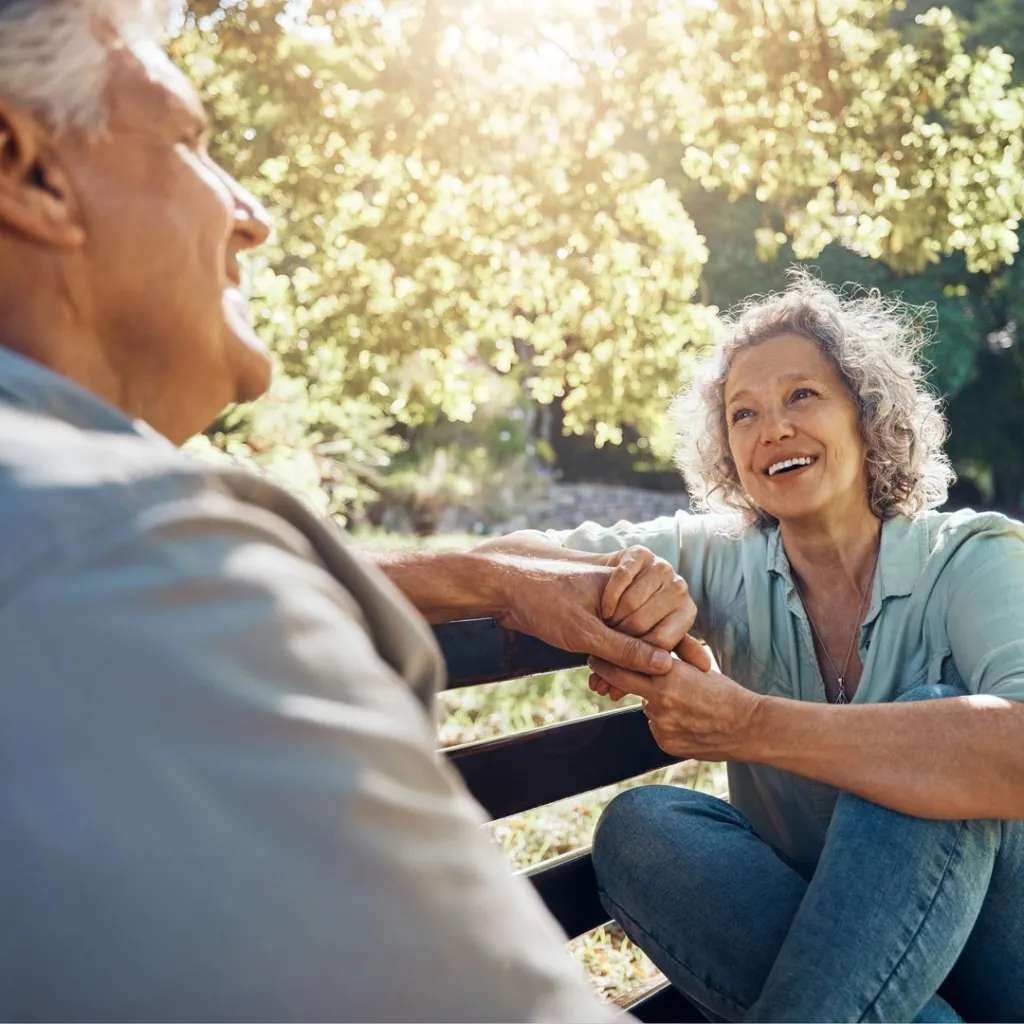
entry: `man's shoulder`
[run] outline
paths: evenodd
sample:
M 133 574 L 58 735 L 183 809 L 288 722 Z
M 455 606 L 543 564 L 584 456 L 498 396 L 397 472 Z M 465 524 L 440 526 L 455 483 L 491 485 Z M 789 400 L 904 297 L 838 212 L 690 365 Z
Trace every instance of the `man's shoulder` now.
M 191 501 L 220 501 L 226 509 L 239 505 L 228 483 L 227 471 L 185 454 L 155 434 L 132 431 L 87 430 L 45 415 L 0 403 L 0 580 L 1 584 L 49 555 L 81 548 L 92 535 L 122 527 L 127 530 L 149 510 Z
M 32 470 L 36 472 L 19 477 L 17 483 L 22 485 L 60 476 L 72 480 L 115 482 L 129 475 L 142 478 L 164 469 L 190 467 L 194 461 L 156 433 L 144 429 L 132 430 L 88 429 L 36 410 L 0 402 L 0 463 L 6 472 Z
M 440 662 L 428 627 L 376 568 L 347 547 L 340 527 L 264 476 L 231 463 L 220 464 L 181 452 L 158 436 L 141 431 L 90 431 L 50 418 L 0 405 L 0 607 L 45 575 L 81 564 L 95 565 L 117 551 L 121 566 L 138 557 L 159 565 L 158 576 L 209 575 L 208 569 L 237 573 L 271 590 L 282 586 L 282 574 L 263 569 L 275 563 L 273 551 L 291 556 L 287 562 L 313 592 L 326 594 L 359 629 L 370 633 L 381 655 L 425 700 L 438 684 Z M 246 559 L 225 557 L 244 544 Z

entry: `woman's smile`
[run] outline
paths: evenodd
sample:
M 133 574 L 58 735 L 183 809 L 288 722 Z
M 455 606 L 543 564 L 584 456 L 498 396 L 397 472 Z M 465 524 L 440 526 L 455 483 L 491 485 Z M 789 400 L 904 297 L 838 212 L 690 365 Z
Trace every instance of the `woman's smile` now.
M 780 460 L 774 463 L 764 474 L 772 484 L 786 484 L 804 476 L 816 465 L 818 459 L 811 459 L 806 461 L 795 462 L 791 460 Z

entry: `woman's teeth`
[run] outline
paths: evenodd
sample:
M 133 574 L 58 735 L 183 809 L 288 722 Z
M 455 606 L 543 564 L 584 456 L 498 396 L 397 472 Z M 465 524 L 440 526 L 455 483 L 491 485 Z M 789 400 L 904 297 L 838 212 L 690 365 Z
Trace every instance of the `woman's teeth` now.
M 816 459 L 811 457 L 800 457 L 781 461 L 770 466 L 767 472 L 769 476 L 773 476 L 782 471 L 797 467 L 812 465 Z

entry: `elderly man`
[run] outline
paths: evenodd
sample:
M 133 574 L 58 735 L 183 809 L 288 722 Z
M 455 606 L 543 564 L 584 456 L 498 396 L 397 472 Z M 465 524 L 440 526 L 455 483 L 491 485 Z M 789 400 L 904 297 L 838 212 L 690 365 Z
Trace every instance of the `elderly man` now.
M 479 827 L 483 815 L 435 754 L 427 706 L 442 669 L 429 629 L 377 570 L 354 557 L 337 529 L 261 478 L 192 462 L 174 447 L 212 420 L 227 403 L 258 397 L 268 383 L 271 362 L 255 335 L 240 287 L 239 255 L 267 238 L 268 216 L 205 152 L 206 123 L 194 93 L 157 48 L 158 20 L 144 0 L 0 0 L 0 649 L 3 661 L 0 721 L 0 963 L 0 1016 L 6 1019 L 605 1019 L 561 945 L 562 937 L 528 886 L 513 879 Z M 668 669 L 667 654 L 606 628 L 596 613 L 609 568 L 482 553 L 395 557 L 386 570 L 431 619 L 489 613 L 560 644 L 650 672 Z

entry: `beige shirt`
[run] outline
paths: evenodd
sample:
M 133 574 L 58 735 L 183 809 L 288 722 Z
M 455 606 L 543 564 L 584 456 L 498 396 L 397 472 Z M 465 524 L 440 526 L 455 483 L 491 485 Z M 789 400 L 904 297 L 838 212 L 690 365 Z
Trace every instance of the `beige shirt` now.
M 528 883 L 515 878 L 480 826 L 485 815 L 434 751 L 435 733 L 427 708 L 443 671 L 429 628 L 380 574 L 347 549 L 342 533 L 282 490 L 250 474 L 197 462 L 58 376 L 0 349 L 0 964 L 0 1015 L 3 1019 L 210 1020 L 610 1020 L 564 949 L 563 937 Z
M 921 683 L 944 683 L 1013 700 L 1024 700 L 1024 524 L 994 513 L 927 513 L 913 520 L 898 516 L 883 525 L 878 570 L 858 643 L 863 672 L 852 703 L 887 703 Z M 639 543 L 670 562 L 687 581 L 698 610 L 694 633 L 709 645 L 723 673 L 755 691 L 795 700 L 822 702 L 826 700 L 811 631 L 778 529 L 750 529 L 736 536 L 732 517 L 681 513 L 640 524 L 621 522 L 609 529 L 589 522 L 574 531 L 551 532 L 549 536 L 568 547 L 601 554 Z M 814 864 L 820 853 L 837 794 L 830 786 L 763 765 L 729 764 L 730 799 L 768 842 L 801 864 Z

